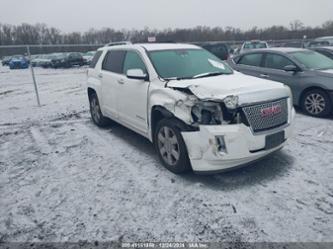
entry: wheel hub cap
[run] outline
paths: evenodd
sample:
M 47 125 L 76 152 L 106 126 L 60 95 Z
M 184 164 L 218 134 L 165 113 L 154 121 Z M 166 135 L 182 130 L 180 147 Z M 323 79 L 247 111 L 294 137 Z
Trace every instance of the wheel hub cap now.
M 91 103 L 92 114 L 94 119 L 97 121 L 100 119 L 100 110 L 99 105 L 96 99 L 93 99 Z
M 165 162 L 170 165 L 172 166 L 176 164 L 178 162 L 180 154 L 179 146 L 177 138 L 173 130 L 167 127 L 162 127 L 159 132 L 158 135 L 158 146 L 160 154 Z
M 312 114 L 318 114 L 324 111 L 326 105 L 324 97 L 320 94 L 316 93 L 311 93 L 313 94 L 308 95 L 305 100 L 305 107 L 308 112 Z

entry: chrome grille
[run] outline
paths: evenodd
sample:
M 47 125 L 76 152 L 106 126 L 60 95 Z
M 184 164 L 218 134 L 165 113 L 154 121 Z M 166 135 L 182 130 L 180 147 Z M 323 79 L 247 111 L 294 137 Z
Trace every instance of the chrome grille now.
M 283 125 L 288 122 L 288 108 L 287 99 L 282 99 L 276 101 L 263 103 L 255 105 L 243 107 L 243 111 L 246 117 L 249 124 L 254 132 L 258 132 L 266 130 L 275 128 Z

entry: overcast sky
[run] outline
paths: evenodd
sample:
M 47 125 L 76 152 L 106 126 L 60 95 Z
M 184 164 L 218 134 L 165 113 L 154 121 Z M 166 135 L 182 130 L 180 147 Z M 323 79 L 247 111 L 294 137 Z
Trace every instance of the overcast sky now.
M 306 25 L 315 26 L 333 18 L 333 0 L 162 0 L 57 0 L 21 0 L 17 1 L 9 0 L 0 0 L 0 23 L 19 24 L 23 22 L 32 24 L 39 23 L 45 23 L 66 32 L 75 31 L 85 31 L 91 28 L 111 27 L 117 29 L 143 28 L 147 27 L 160 29 L 169 28 L 186 28 L 200 25 L 225 27 L 230 26 L 248 29 L 254 26 L 263 27 L 274 25 L 282 25 L 289 26 L 289 22 L 298 19 Z

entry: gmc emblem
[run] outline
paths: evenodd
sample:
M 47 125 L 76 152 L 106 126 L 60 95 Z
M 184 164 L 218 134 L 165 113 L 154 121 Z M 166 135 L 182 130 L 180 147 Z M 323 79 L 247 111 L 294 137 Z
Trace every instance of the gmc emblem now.
M 261 112 L 261 116 L 262 118 L 274 116 L 282 112 L 282 109 L 280 105 L 274 105 L 274 106 L 261 109 L 260 112 Z

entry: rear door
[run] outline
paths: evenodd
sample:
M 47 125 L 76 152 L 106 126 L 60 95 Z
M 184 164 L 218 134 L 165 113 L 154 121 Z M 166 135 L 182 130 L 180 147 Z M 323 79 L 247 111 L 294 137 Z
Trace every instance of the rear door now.
M 117 93 L 118 89 L 118 82 L 124 78 L 122 74 L 123 63 L 126 52 L 122 50 L 109 50 L 106 54 L 102 63 L 101 71 L 98 76 L 102 81 L 101 95 L 102 99 L 102 108 L 111 118 L 118 119 L 117 101 L 118 97 Z
M 138 51 L 134 50 L 128 50 L 125 56 L 122 71 L 122 77 L 117 82 L 117 108 L 120 120 L 127 124 L 140 133 L 146 134 L 148 129 L 147 112 L 147 101 L 148 95 L 149 81 L 130 79 L 126 77 L 127 70 L 132 69 L 141 69 L 144 73 L 148 74 L 146 66 L 143 59 Z
M 264 54 L 262 53 L 251 53 L 249 54 L 241 55 L 240 57 L 235 60 L 234 61 L 235 65 L 235 69 L 245 74 L 246 74 L 257 77 L 262 77 L 262 69 L 261 67 L 263 62 L 263 58 Z

